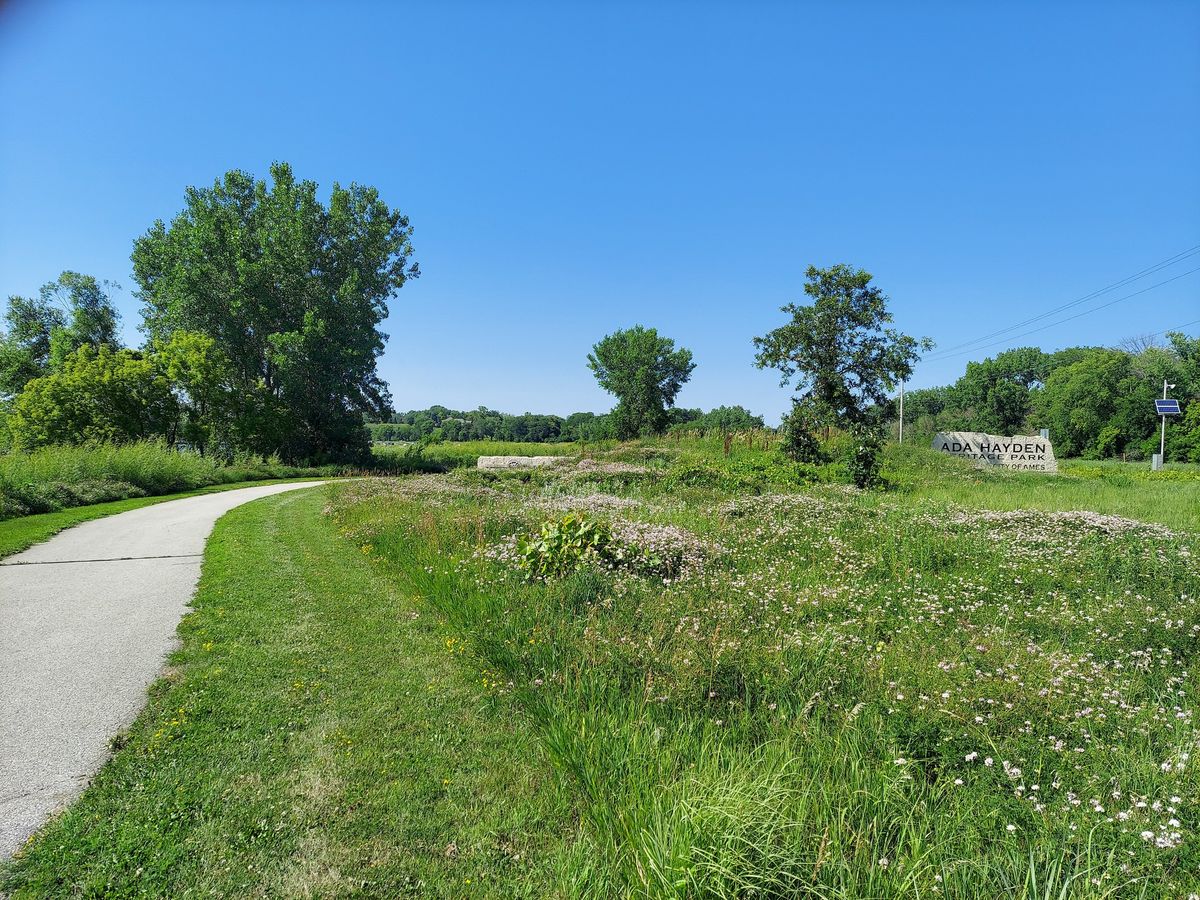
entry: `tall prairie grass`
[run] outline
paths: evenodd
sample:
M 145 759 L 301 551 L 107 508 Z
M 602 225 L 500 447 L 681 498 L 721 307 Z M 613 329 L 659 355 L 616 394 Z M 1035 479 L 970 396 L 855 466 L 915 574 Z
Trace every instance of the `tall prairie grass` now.
M 391 474 L 441 468 L 418 454 L 394 454 L 374 460 L 363 468 L 341 465 L 302 467 L 283 464 L 276 459 L 243 455 L 228 463 L 189 451 L 171 449 L 160 443 L 144 442 L 121 445 L 98 445 L 78 447 L 48 447 L 29 453 L 12 452 L 0 455 L 0 519 L 131 498 L 168 494 L 215 485 L 267 479 L 313 476 L 328 477 L 376 472 Z

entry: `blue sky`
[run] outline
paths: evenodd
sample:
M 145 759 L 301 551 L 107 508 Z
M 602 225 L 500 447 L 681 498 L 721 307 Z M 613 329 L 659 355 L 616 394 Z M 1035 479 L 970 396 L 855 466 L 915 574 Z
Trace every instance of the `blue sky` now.
M 584 366 L 589 346 L 609 331 L 641 322 L 693 349 L 699 367 L 678 400 L 689 407 L 741 403 L 776 420 L 788 396 L 771 373 L 753 369 L 751 338 L 783 322 L 778 306 L 800 297 L 805 267 L 845 261 L 867 268 L 890 296 L 898 327 L 947 348 L 1034 316 L 1200 244 L 1200 4 L 1190 3 L 379 3 L 95 3 L 17 0 L 0 5 L 0 294 L 29 293 L 67 267 L 116 281 L 130 342 L 138 340 L 129 253 L 135 236 L 181 209 L 184 186 L 206 184 L 231 167 L 264 175 L 272 159 L 288 160 L 301 178 L 371 184 L 411 217 L 423 276 L 400 291 L 386 326 L 392 338 L 380 366 L 400 409 L 440 404 L 563 413 L 611 406 Z M 1045 345 L 1104 344 L 1200 319 L 1200 272 L 1016 342 Z M 913 387 L 953 381 L 971 355 L 922 362 Z M 1195 256 L 1072 313 L 1200 266 Z

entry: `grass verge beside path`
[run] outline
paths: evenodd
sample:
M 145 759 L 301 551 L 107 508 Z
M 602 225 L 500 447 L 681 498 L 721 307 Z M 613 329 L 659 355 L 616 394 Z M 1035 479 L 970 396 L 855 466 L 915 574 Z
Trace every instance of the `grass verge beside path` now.
M 560 893 L 551 874 L 577 851 L 569 806 L 505 694 L 479 690 L 480 673 L 464 665 L 458 643 L 431 614 L 416 607 L 357 545 L 343 538 L 321 513 L 326 491 L 303 491 L 271 497 L 237 508 L 219 521 L 208 546 L 194 609 L 179 626 L 182 646 L 119 750 L 79 800 L 35 839 L 0 878 L 0 886 L 23 898 L 52 896 L 547 897 Z
M 198 489 L 159 496 L 132 498 L 38 514 L 0 521 L 0 558 L 14 554 L 46 540 L 64 529 L 80 523 L 163 502 L 212 493 L 271 484 L 295 483 L 314 479 L 306 477 L 293 479 L 271 479 L 216 485 Z

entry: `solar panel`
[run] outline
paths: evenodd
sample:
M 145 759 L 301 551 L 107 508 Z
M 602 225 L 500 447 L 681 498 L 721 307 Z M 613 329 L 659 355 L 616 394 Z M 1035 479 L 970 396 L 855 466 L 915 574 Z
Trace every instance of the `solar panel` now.
M 1176 399 L 1155 399 L 1156 412 L 1160 415 L 1180 415 L 1180 410 L 1179 401 Z

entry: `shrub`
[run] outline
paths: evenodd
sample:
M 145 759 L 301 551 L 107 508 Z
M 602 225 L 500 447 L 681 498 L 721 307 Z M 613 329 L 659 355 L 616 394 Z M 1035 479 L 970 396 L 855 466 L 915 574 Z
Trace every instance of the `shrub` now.
M 728 465 L 729 471 L 739 477 L 743 488 L 764 487 L 769 484 L 784 486 L 809 483 L 826 483 L 846 480 L 844 467 L 829 463 L 821 464 L 794 462 L 780 456 L 773 459 L 765 457 L 753 457 L 732 460 Z
M 571 511 L 560 518 L 544 522 L 535 535 L 517 538 L 515 563 L 528 581 L 566 578 L 586 568 L 626 571 L 635 575 L 673 580 L 700 569 L 710 549 L 693 534 L 676 526 L 619 520 L 611 525 Z
M 814 464 L 825 462 L 818 439 L 813 432 L 813 426 L 807 413 L 797 405 L 790 413 L 784 416 L 781 425 L 782 440 L 780 450 L 789 459 L 796 462 Z
M 26 451 L 59 444 L 85 444 L 97 442 L 129 443 L 169 433 L 179 414 L 178 403 L 166 374 L 156 360 L 139 351 L 84 346 L 67 358 L 60 370 L 31 380 L 14 402 L 8 424 L 13 446 Z
M 884 442 L 884 431 L 874 424 L 859 424 L 852 427 L 852 434 L 854 438 L 853 448 L 847 459 L 847 467 L 854 484 L 860 488 L 870 488 L 880 483 L 881 460 L 880 455 Z
M 569 513 L 559 519 L 544 522 L 535 536 L 521 538 L 518 543 L 518 564 L 528 580 L 561 578 L 590 563 L 612 561 L 614 556 L 611 531 L 604 524 L 575 513 Z
M 672 468 L 664 482 L 664 487 L 669 490 L 680 487 L 736 489 L 740 484 L 740 479 L 735 475 L 707 465 L 689 462 Z

